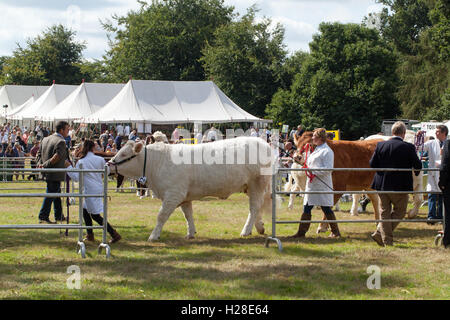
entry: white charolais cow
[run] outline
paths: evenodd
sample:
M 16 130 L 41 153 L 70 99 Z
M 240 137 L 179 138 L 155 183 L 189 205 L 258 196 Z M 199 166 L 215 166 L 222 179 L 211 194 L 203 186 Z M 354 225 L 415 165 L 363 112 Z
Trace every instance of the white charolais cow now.
M 249 198 L 250 213 L 240 236 L 250 236 L 254 224 L 259 234 L 264 234 L 264 225 L 262 221 L 262 209 L 271 210 L 271 175 L 272 154 L 269 144 L 261 139 L 249 137 L 242 137 L 204 144 L 192 145 L 176 144 L 172 145 L 157 143 L 144 147 L 143 144 L 129 141 L 108 164 L 112 166 L 111 171 L 115 171 L 124 176 L 136 179 L 145 176 L 148 187 L 152 190 L 156 197 L 162 200 L 162 205 L 159 211 L 155 228 L 149 237 L 149 241 L 158 240 L 164 224 L 177 207 L 181 208 L 187 222 L 187 239 L 193 238 L 196 232 L 193 216 L 192 201 L 201 199 L 207 196 L 212 196 L 224 199 L 237 192 L 246 192 Z

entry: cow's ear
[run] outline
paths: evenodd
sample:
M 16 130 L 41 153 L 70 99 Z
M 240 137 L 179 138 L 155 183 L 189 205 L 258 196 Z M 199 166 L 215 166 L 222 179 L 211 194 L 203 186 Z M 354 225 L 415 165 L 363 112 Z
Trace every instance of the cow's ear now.
M 134 152 L 136 153 L 140 153 L 144 145 L 143 144 L 139 142 L 140 143 L 136 143 L 134 147 Z

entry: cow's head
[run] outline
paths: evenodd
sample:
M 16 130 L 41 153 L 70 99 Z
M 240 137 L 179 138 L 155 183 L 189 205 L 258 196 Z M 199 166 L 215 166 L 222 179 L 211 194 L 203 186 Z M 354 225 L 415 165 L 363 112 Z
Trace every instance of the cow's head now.
M 140 166 L 140 162 L 137 156 L 139 155 L 145 146 L 141 141 L 137 143 L 130 139 L 119 151 L 108 163 L 111 168 L 111 172 L 120 174 L 126 177 L 136 177 L 142 175 L 142 170 L 143 162 Z
M 306 131 L 299 137 L 298 138 L 295 134 L 294 137 L 294 141 L 297 148 L 297 150 L 302 150 L 306 144 L 312 144 L 312 140 L 313 132 L 311 131 Z

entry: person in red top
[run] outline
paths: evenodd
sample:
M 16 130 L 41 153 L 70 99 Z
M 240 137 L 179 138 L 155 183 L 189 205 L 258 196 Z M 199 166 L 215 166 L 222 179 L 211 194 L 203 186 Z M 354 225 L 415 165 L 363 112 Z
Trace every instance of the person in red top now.
M 30 155 L 34 158 L 31 161 L 31 168 L 34 169 L 36 168 L 36 163 L 35 159 L 38 151 L 39 151 L 40 143 L 38 140 L 35 140 L 34 145 L 31 149 L 30 151 Z M 27 179 L 29 180 L 33 179 L 34 181 L 38 180 L 38 175 L 34 173 L 33 173 L 29 175 Z

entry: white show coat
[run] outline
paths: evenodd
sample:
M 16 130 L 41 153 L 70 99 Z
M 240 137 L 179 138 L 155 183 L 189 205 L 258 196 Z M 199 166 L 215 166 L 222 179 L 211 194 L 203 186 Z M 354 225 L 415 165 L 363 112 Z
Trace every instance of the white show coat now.
M 429 141 L 424 144 L 424 151 L 428 152 L 429 164 L 429 168 L 439 168 L 440 166 L 441 156 L 440 152 L 441 150 L 438 138 Z M 426 191 L 436 191 L 441 192 L 440 188 L 438 187 L 439 175 L 439 171 L 428 171 L 427 187 Z
M 308 168 L 334 168 L 334 153 L 330 147 L 325 143 L 317 147 L 307 158 L 307 164 Z M 334 191 L 329 187 L 333 188 L 332 177 L 332 171 L 311 171 L 317 177 L 314 177 L 312 183 L 308 177 L 305 191 Z M 325 206 L 334 206 L 334 194 L 306 194 L 304 198 L 304 205 Z
M 103 194 L 103 180 L 102 173 L 88 172 L 90 173 L 83 173 L 83 192 L 86 194 Z M 106 162 L 102 157 L 96 156 L 93 152 L 89 152 L 86 156 L 78 161 L 75 168 L 79 169 L 81 163 L 83 165 L 83 169 L 99 169 L 103 170 Z M 83 204 L 83 208 L 87 210 L 91 214 L 98 214 L 103 213 L 103 198 L 85 198 Z M 71 179 L 78 182 L 79 180 L 79 172 L 67 172 Z M 73 167 L 69 165 L 68 169 L 73 169 Z M 108 175 L 109 173 L 109 167 L 108 169 Z

